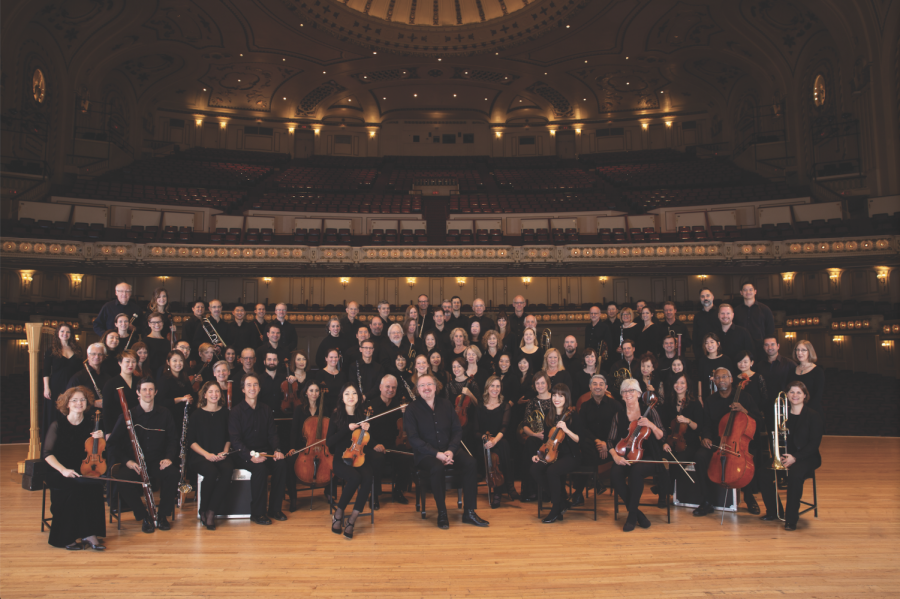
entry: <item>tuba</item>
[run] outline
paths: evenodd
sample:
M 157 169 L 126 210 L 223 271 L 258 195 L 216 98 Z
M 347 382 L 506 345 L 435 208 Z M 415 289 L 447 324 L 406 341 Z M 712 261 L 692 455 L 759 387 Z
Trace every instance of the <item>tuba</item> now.
M 769 469 L 775 470 L 776 480 L 775 490 L 776 496 L 776 515 L 780 520 L 784 521 L 784 514 L 779 515 L 781 504 L 778 496 L 777 477 L 777 472 L 789 470 L 783 465 L 781 458 L 782 453 L 787 453 L 787 438 L 789 431 L 787 427 L 788 413 L 788 407 L 789 403 L 787 399 L 786 395 L 783 391 L 778 393 L 774 406 L 774 429 L 771 434 L 772 436 L 772 445 L 773 461 Z
M 540 346 L 544 351 L 550 349 L 551 345 L 551 329 L 547 328 L 543 330 L 541 335 Z

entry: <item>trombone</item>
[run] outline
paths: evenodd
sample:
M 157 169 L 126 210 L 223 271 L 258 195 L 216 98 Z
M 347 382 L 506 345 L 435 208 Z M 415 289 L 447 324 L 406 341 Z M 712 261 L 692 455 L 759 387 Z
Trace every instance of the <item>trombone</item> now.
M 551 346 L 551 334 L 552 336 L 551 329 L 547 328 L 543 330 L 541 335 L 540 346 L 544 351 L 548 350 Z
M 202 318 L 201 325 L 202 327 L 214 347 L 214 351 L 216 355 L 220 355 L 221 351 L 220 345 L 224 344 L 220 336 L 209 318 Z M 209 329 L 206 328 L 208 324 Z
M 787 437 L 790 431 L 787 427 L 789 402 L 786 395 L 783 391 L 778 393 L 774 406 L 774 429 L 772 432 L 773 462 L 769 468 L 775 471 L 776 516 L 780 520 L 785 521 L 784 514 L 778 491 L 778 471 L 783 471 L 787 472 L 788 469 L 784 466 L 781 457 L 782 453 L 787 453 Z

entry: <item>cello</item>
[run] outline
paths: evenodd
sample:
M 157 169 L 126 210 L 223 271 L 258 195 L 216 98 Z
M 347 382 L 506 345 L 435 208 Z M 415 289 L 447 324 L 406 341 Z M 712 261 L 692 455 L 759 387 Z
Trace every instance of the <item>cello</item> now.
M 643 441 L 651 434 L 650 427 L 638 426 L 639 419 L 632 421 L 629 425 L 629 431 L 627 435 L 617 443 L 615 450 L 618 455 L 630 461 L 640 461 L 643 457 Z M 647 407 L 641 418 L 646 418 L 650 410 L 656 406 L 658 400 L 655 394 L 649 392 L 649 399 Z
M 465 428 L 467 424 L 470 410 L 476 406 L 476 401 L 471 395 L 461 392 L 454 400 L 454 407 L 462 427 Z M 468 389 L 468 385 L 473 379 L 469 376 L 462 390 Z
M 298 479 L 305 484 L 312 486 L 323 486 L 329 483 L 331 476 L 333 464 L 333 457 L 324 441 L 330 419 L 324 416 L 324 399 L 320 398 L 317 405 L 318 411 L 317 416 L 311 416 L 306 419 L 302 428 L 302 432 L 308 447 L 298 452 L 297 458 L 294 463 L 294 472 Z
M 736 410 L 732 411 L 720 420 L 718 431 L 720 438 L 720 442 L 712 456 L 708 469 L 708 476 L 712 482 L 728 489 L 741 489 L 751 482 L 755 473 L 755 467 L 752 455 L 749 451 L 749 444 L 754 437 L 756 430 L 756 421 L 747 414 Z M 745 388 L 749 381 L 745 378 L 737 386 L 733 403 L 739 403 L 740 393 Z
M 89 437 L 85 442 L 86 457 L 82 462 L 80 469 L 82 476 L 89 477 L 100 477 L 107 471 L 107 464 L 102 454 L 106 446 L 106 442 L 104 438 L 97 438 Z M 95 423 L 94 432 L 100 430 L 101 411 L 96 409 L 94 417 Z

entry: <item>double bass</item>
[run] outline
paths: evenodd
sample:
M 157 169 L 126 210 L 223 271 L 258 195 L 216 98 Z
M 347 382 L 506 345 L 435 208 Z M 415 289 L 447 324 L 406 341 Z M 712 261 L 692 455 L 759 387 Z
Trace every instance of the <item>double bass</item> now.
M 733 410 L 720 420 L 718 431 L 720 438 L 720 442 L 712 456 L 708 469 L 708 476 L 712 482 L 728 489 L 741 489 L 751 482 L 755 473 L 755 467 L 752 455 L 749 451 L 749 444 L 754 437 L 756 430 L 756 421 L 747 414 Z M 740 393 L 745 388 L 749 381 L 745 378 L 737 386 L 733 403 L 739 403 Z
M 297 458 L 294 464 L 294 472 L 298 479 L 305 484 L 312 486 L 324 486 L 330 482 L 333 464 L 333 457 L 324 441 L 329 423 L 329 418 L 324 416 L 324 400 L 320 398 L 317 405 L 318 411 L 317 416 L 311 416 L 306 419 L 302 428 L 302 432 L 307 444 L 306 448 L 298 452 Z
M 99 438 L 89 437 L 85 442 L 86 457 L 82 462 L 80 469 L 82 476 L 89 477 L 100 477 L 107 471 L 107 464 L 102 454 L 106 446 L 106 442 L 104 438 Z M 101 411 L 96 409 L 94 417 L 95 423 L 94 432 L 100 430 Z
M 645 426 L 638 426 L 639 419 L 632 421 L 629 425 L 629 431 L 627 435 L 617 443 L 615 450 L 618 455 L 630 461 L 638 461 L 643 459 L 643 442 L 651 433 L 650 428 Z M 649 393 L 647 409 L 642 413 L 642 418 L 646 418 L 650 410 L 656 406 L 658 400 L 655 394 Z

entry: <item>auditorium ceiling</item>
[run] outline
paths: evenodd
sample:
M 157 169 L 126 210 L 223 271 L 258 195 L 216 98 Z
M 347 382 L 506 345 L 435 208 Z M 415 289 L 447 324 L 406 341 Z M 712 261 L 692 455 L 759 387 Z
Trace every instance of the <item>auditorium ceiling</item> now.
M 779 102 L 790 90 L 803 54 L 828 46 L 843 57 L 868 56 L 896 7 L 891 0 L 692 0 L 141 0 L 50 0 L 39 2 L 10 0 L 3 3 L 3 75 L 23 78 L 26 64 L 45 64 L 48 95 L 61 88 L 80 98 L 104 102 L 112 92 L 123 95 L 141 116 L 163 109 L 198 115 L 223 115 L 274 122 L 312 122 L 339 117 L 349 123 L 377 124 L 393 118 L 467 118 L 489 122 L 610 122 L 652 116 L 728 111 L 742 95 L 753 94 L 759 104 Z

